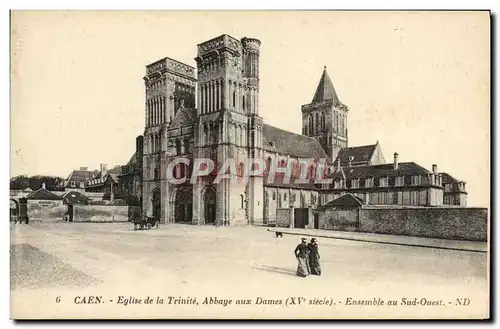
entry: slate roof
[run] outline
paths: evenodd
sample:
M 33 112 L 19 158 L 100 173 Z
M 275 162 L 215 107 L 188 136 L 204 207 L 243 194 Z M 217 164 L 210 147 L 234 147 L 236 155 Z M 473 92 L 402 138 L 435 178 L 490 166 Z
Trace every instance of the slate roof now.
M 263 186 L 268 187 L 284 188 L 301 189 L 317 189 L 315 185 L 313 184 L 314 180 L 312 180 L 306 183 L 295 183 L 296 179 L 297 178 L 291 177 L 288 183 L 284 183 L 284 175 L 280 174 L 275 174 L 273 181 L 268 183 L 268 181 L 267 174 L 264 178 Z
M 172 121 L 169 126 L 169 129 L 174 128 L 191 125 L 195 123 L 197 115 L 196 109 L 192 108 L 187 108 L 181 107 L 177 112 L 172 120 Z
M 349 158 L 353 156 L 352 165 L 361 164 L 367 164 L 372 157 L 376 149 L 377 144 L 372 145 L 367 145 L 354 147 L 342 148 L 340 149 L 334 162 L 336 165 L 339 158 L 342 166 L 346 166 L 349 162 Z
M 461 181 L 455 178 L 449 174 L 444 172 L 441 172 L 440 174 L 442 178 L 442 182 L 443 184 L 454 183 L 461 182 Z
M 406 162 L 404 163 L 399 163 L 398 169 L 394 170 L 393 168 L 393 164 L 371 165 L 347 167 L 342 167 L 340 172 L 335 171 L 327 176 L 331 178 L 340 178 L 344 177 L 348 180 L 362 178 L 377 178 L 386 177 L 407 176 L 426 175 L 432 172 L 413 162 Z
M 328 100 L 333 100 L 333 105 L 341 104 L 334 87 L 332 82 L 328 74 L 325 66 L 323 73 L 321 77 L 315 93 L 313 98 L 312 103 L 321 102 Z
M 26 199 L 31 200 L 59 200 L 63 199 L 59 196 L 43 188 L 41 188 L 29 194 L 26 198 Z
M 88 197 L 79 192 L 75 191 L 71 191 L 66 193 L 63 195 L 63 203 L 65 204 L 82 205 L 88 205 L 91 199 Z
M 350 193 L 347 193 L 337 198 L 326 203 L 324 206 L 341 206 L 358 207 L 364 204 L 364 200 Z
M 263 124 L 263 147 L 265 150 L 295 157 L 308 158 L 328 158 L 327 154 L 316 139 L 309 137 L 284 130 L 267 124 Z
M 86 182 L 93 178 L 96 174 L 96 173 L 97 172 L 93 171 L 73 170 L 69 176 L 66 182 L 73 181 L 77 183 L 83 182 Z

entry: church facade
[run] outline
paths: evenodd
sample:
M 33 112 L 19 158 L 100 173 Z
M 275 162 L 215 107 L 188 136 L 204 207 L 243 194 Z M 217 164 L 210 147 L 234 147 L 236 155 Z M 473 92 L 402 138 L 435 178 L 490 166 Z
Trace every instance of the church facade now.
M 348 107 L 341 103 L 325 67 L 311 103 L 302 106 L 302 134 L 294 133 L 266 124 L 260 114 L 259 91 L 259 76 L 260 40 L 252 38 L 237 39 L 225 34 L 197 45 L 196 68 L 167 57 L 148 65 L 144 79 L 145 87 L 145 124 L 142 153 L 142 199 L 143 215 L 158 218 L 163 224 L 176 222 L 227 226 L 240 225 L 263 225 L 275 222 L 280 210 L 295 208 L 310 212 L 319 205 L 345 193 L 355 193 L 367 202 L 374 202 L 371 193 L 378 193 L 385 188 L 378 183 L 380 179 L 401 183 L 400 179 L 393 177 L 420 176 L 419 180 L 403 178 L 402 183 L 390 192 L 412 190 L 425 191 L 425 202 L 419 197 L 418 205 L 443 204 L 444 188 L 440 173 L 402 163 L 397 165 L 387 164 L 379 144 L 349 148 L 347 123 Z M 191 176 L 195 160 L 204 158 L 212 160 L 216 167 L 193 180 Z M 250 158 L 262 160 L 265 165 L 262 173 L 245 178 L 245 161 Z M 268 179 L 271 165 L 286 166 L 294 161 L 290 181 L 278 174 L 273 180 Z M 326 160 L 325 175 L 331 178 L 332 184 L 317 183 L 314 179 L 315 171 L 322 160 Z M 228 159 L 234 159 L 236 166 L 227 172 L 233 179 L 216 180 L 216 176 Z M 167 172 L 173 172 L 174 178 L 186 178 L 184 183 L 172 183 Z M 298 159 L 314 159 L 304 170 L 299 164 Z M 377 203 L 394 203 L 394 192 L 389 200 L 376 199 Z M 305 170 L 308 183 L 296 182 Z M 406 203 L 406 199 L 402 193 L 397 202 Z M 366 179 L 378 180 L 371 185 Z M 465 199 L 461 196 L 447 199 Z

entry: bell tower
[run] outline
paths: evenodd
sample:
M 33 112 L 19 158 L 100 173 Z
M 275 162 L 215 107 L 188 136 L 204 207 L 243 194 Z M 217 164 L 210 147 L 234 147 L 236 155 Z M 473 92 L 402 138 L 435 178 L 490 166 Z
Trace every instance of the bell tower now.
M 243 182 L 241 168 L 249 157 L 262 156 L 262 118 L 258 116 L 259 104 L 259 65 L 260 41 L 252 38 L 244 38 L 240 40 L 225 34 L 198 45 L 198 53 L 196 58 L 198 73 L 198 124 L 194 147 L 195 157 L 213 159 L 217 173 L 201 178 L 193 187 L 194 204 L 193 209 L 194 218 L 201 223 L 208 218 L 205 209 L 204 191 L 210 190 L 216 193 L 216 224 L 225 226 L 229 225 L 248 224 L 262 217 L 263 210 L 259 212 L 255 207 L 262 206 L 262 201 L 255 202 L 255 180 L 252 176 L 248 182 Z M 228 159 L 234 159 L 237 168 L 223 172 L 235 176 L 234 180 L 226 178 L 216 183 L 214 178 Z
M 314 138 L 318 140 L 332 161 L 336 158 L 338 151 L 342 148 L 348 147 L 348 134 L 347 123 L 348 107 L 343 104 L 339 99 L 325 66 L 311 103 L 302 106 L 302 134 Z

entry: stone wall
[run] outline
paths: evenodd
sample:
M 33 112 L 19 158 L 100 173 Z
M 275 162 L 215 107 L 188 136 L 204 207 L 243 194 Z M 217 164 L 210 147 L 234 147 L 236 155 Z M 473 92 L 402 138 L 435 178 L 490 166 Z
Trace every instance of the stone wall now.
M 276 212 L 276 222 L 275 222 L 277 227 L 289 227 L 290 223 L 290 209 L 285 209 L 277 209 Z
M 74 221 L 77 222 L 129 222 L 129 206 L 99 205 L 74 205 Z
M 319 229 L 333 230 L 346 231 L 360 231 L 359 214 L 359 208 L 354 208 L 338 209 L 330 208 L 323 211 L 319 213 Z
M 67 210 L 67 206 L 63 204 L 63 200 L 28 200 L 27 205 L 27 212 L 29 220 L 44 219 L 64 219 L 64 214 Z
M 364 232 L 425 237 L 450 239 L 486 241 L 488 232 L 488 210 L 484 208 L 442 207 L 370 207 L 364 206 L 360 211 L 360 230 Z

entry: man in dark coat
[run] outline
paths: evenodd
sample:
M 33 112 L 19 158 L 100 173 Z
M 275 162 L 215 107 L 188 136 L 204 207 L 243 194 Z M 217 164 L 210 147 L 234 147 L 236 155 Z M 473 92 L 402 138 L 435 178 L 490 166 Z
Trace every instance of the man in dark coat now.
M 311 271 L 311 274 L 316 275 L 321 275 L 320 257 L 318 247 L 318 245 L 315 238 L 314 237 L 308 245 L 309 253 L 309 263 Z
M 295 256 L 296 257 L 298 261 L 297 276 L 306 277 L 310 274 L 309 261 L 309 257 L 308 255 L 309 251 L 306 240 L 305 238 L 302 238 L 302 242 L 296 248 L 294 252 Z

